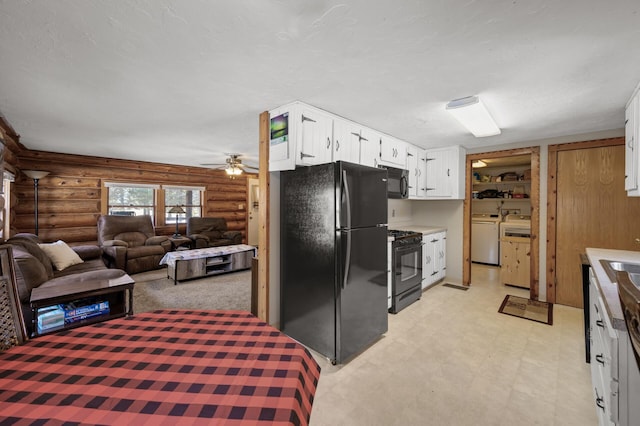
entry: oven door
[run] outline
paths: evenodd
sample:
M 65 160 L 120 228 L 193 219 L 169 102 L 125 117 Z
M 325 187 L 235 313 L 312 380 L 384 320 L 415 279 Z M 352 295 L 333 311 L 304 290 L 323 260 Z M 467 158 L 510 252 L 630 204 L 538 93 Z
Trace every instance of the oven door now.
M 422 244 L 412 244 L 410 245 L 394 247 L 393 284 L 393 294 L 397 295 L 417 286 L 421 286 L 422 276 Z

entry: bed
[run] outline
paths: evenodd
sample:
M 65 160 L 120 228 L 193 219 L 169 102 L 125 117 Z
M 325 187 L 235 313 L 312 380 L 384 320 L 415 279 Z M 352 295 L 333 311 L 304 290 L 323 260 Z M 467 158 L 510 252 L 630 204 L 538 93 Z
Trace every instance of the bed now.
M 207 311 L 161 310 L 112 320 L 34 339 L 0 354 L 0 423 L 36 424 L 60 424 L 66 422 L 81 424 L 226 424 L 284 424 L 308 425 L 314 396 L 320 373 L 320 367 L 304 347 L 246 311 Z

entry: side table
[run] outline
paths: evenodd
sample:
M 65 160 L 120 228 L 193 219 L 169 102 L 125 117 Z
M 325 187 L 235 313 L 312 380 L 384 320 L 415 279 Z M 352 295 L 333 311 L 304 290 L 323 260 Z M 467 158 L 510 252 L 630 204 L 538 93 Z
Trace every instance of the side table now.
M 182 249 L 187 248 L 185 249 L 191 248 L 191 239 L 187 237 L 180 236 L 176 237 L 172 236 L 173 237 L 169 237 L 172 247 L 172 251 L 175 251 L 179 249 Z
M 97 279 L 87 282 L 80 281 L 67 283 L 55 286 L 34 288 L 31 293 L 30 304 L 32 311 L 32 332 L 31 337 L 71 328 L 124 316 L 129 316 L 133 314 L 133 289 L 135 282 L 129 275 L 123 273 L 121 276 L 113 277 L 106 276 L 102 279 Z M 109 303 L 108 313 L 79 319 L 71 323 L 64 323 L 41 332 L 38 329 L 38 320 L 41 308 L 83 300 L 88 298 L 96 298 Z M 128 291 L 128 303 L 126 296 Z

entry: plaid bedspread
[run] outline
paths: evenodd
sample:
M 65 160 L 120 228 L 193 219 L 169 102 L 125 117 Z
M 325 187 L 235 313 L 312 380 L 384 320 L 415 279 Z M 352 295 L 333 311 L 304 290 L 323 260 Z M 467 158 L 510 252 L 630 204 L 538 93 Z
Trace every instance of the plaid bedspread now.
M 38 338 L 0 354 L 0 424 L 39 424 L 59 424 L 66 422 L 81 424 L 155 425 L 206 424 L 308 424 L 314 396 L 321 369 L 307 350 L 274 328 L 245 311 L 202 311 L 160 310 L 96 324 Z

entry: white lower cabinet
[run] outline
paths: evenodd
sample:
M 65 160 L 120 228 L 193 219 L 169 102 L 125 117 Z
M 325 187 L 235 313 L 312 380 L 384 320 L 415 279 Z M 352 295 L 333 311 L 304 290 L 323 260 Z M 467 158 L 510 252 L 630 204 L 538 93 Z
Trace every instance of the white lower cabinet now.
M 598 417 L 600 426 L 610 425 L 631 426 L 640 424 L 640 373 L 633 352 L 630 340 L 626 331 L 615 329 L 612 325 L 601 297 L 597 281 L 592 272 L 590 272 L 589 302 L 591 359 L 590 359 L 594 404 Z
M 442 231 L 423 235 L 423 273 L 422 288 L 423 290 L 444 279 L 446 275 L 446 231 Z

